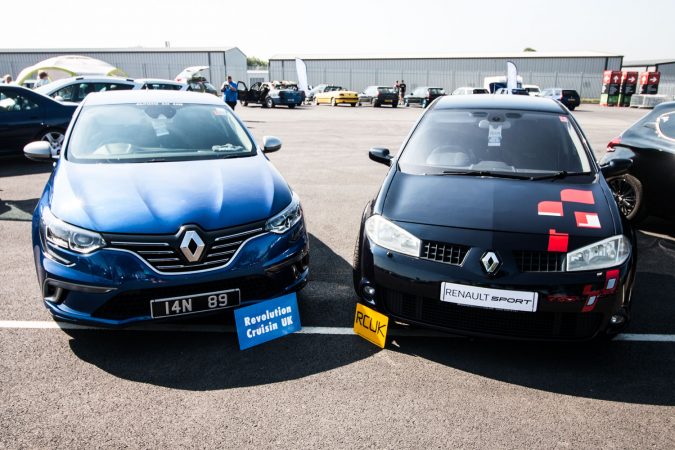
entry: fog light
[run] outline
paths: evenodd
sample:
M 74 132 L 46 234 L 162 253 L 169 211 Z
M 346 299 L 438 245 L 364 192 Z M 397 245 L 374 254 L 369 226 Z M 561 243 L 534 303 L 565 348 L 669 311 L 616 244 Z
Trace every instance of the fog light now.
M 620 325 L 624 323 L 625 321 L 625 317 L 621 315 L 612 315 L 610 319 L 610 324 L 613 325 Z
M 363 295 L 368 299 L 373 299 L 375 296 L 376 291 L 375 288 L 369 285 L 365 285 L 362 290 L 363 291 Z

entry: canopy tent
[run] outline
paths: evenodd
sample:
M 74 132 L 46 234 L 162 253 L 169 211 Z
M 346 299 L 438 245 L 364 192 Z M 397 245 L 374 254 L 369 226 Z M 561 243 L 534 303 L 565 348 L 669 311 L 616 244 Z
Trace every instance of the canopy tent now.
M 32 78 L 37 78 L 37 74 L 42 71 L 45 71 L 50 79 L 53 80 L 80 75 L 93 75 L 128 76 L 125 72 L 103 61 L 97 59 L 84 56 L 74 55 L 64 55 L 47 59 L 29 67 L 23 69 L 19 74 L 16 81 L 20 85 L 26 80 Z

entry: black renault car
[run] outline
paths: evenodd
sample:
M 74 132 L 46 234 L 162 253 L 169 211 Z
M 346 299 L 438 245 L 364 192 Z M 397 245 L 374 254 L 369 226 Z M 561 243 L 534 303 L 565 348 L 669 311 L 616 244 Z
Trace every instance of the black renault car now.
M 438 97 L 446 95 L 443 88 L 437 87 L 422 86 L 417 88 L 411 93 L 404 97 L 404 106 L 408 107 L 412 104 L 419 104 L 423 108 L 425 108 Z
M 619 159 L 604 167 L 598 166 L 585 136 L 569 111 L 554 100 L 525 96 L 446 96 L 433 103 L 420 118 L 395 158 L 384 148 L 371 148 L 370 159 L 391 166 L 379 193 L 364 209 L 354 256 L 354 286 L 361 301 L 401 322 L 423 325 L 461 334 L 544 340 L 582 340 L 611 337 L 628 324 L 636 260 L 635 238 L 631 227 L 620 214 L 604 177 L 625 172 L 631 162 Z
M 386 86 L 368 86 L 358 95 L 358 105 L 360 106 L 367 103 L 375 107 L 380 107 L 383 105 L 389 105 L 395 108 L 398 106 L 399 94 L 395 88 Z
M 675 102 L 666 102 L 658 105 L 650 112 L 620 135 L 609 142 L 601 163 L 608 163 L 615 159 L 630 159 L 632 163 L 628 173 L 607 179 L 613 191 L 621 212 L 634 222 L 638 222 L 649 214 L 675 221 L 675 211 L 672 200 L 675 193 Z

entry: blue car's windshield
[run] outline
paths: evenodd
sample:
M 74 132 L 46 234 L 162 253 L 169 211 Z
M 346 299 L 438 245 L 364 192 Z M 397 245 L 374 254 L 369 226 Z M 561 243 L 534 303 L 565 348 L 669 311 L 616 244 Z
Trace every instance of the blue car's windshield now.
M 65 153 L 66 159 L 73 162 L 90 163 L 133 163 L 226 158 L 255 155 L 255 146 L 243 128 L 228 109 L 223 106 L 202 104 L 153 103 L 101 105 L 84 107 L 74 125 Z

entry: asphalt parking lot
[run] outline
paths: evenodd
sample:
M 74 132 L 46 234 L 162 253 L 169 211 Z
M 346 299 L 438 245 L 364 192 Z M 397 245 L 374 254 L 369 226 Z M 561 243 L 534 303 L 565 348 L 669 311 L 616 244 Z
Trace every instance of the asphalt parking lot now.
M 236 335 L 228 331 L 232 313 L 170 326 L 151 326 L 120 331 L 57 328 L 41 303 L 30 248 L 30 214 L 48 177 L 51 167 L 19 159 L 0 162 L 0 353 L 0 448 L 77 447 L 187 447 L 480 448 L 672 448 L 675 434 L 675 225 L 650 218 L 639 230 L 639 258 L 633 321 L 627 335 L 605 345 L 569 345 L 475 340 L 445 336 L 397 335 L 381 350 L 351 333 L 355 299 L 351 284 L 351 259 L 362 208 L 378 189 L 387 168 L 368 160 L 367 150 L 376 145 L 396 150 L 421 112 L 420 108 L 364 108 L 310 106 L 294 109 L 236 108 L 260 142 L 263 135 L 275 135 L 284 142 L 282 150 L 269 157 L 301 197 L 311 238 L 311 281 L 299 296 L 304 333 L 296 334 L 244 351 L 238 351 Z M 575 114 L 599 156 L 608 141 L 643 115 L 645 111 L 583 105 Z

